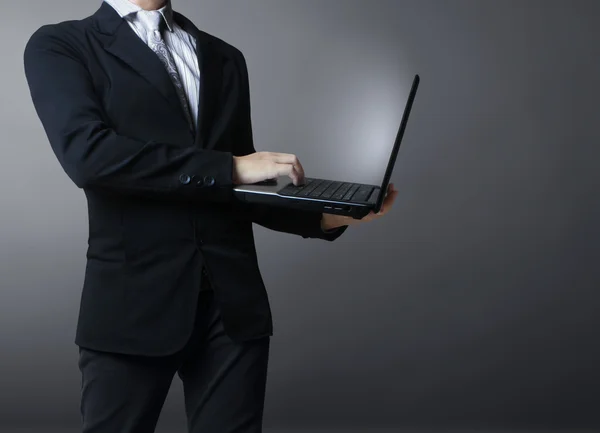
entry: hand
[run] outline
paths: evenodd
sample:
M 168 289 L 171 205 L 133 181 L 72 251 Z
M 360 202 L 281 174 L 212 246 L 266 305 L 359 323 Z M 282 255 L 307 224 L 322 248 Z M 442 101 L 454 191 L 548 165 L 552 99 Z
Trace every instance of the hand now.
M 360 220 L 349 216 L 331 214 L 323 213 L 321 221 L 321 226 L 323 230 L 329 230 L 346 225 L 348 226 L 371 221 L 379 218 L 389 212 L 398 194 L 398 192 L 392 183 L 390 183 L 382 206 L 379 213 L 375 213 L 372 211 Z
M 233 183 L 237 185 L 242 184 L 251 184 L 274 178 L 281 176 L 289 176 L 295 186 L 304 183 L 304 170 L 296 155 L 291 154 L 271 152 L 256 152 L 245 156 L 233 156 Z

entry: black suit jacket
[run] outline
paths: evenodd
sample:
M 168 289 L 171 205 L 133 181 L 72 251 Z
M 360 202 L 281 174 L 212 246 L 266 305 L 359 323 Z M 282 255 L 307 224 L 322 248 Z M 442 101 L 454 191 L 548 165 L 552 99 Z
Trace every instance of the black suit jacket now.
M 110 5 L 105 3 L 89 18 L 42 26 L 30 37 L 24 52 L 24 66 L 32 100 L 56 157 L 71 180 L 86 193 L 89 214 L 89 237 L 86 268 L 75 342 L 80 346 L 106 351 L 157 356 L 174 353 L 185 345 L 192 331 L 203 267 L 220 301 L 224 327 L 233 340 L 240 341 L 273 335 L 272 317 L 265 287 L 258 266 L 252 227 L 253 222 L 277 231 L 332 241 L 341 235 L 346 227 L 330 234 L 320 230 L 321 214 L 245 204 L 236 200 L 232 193 L 233 156 L 255 152 L 252 136 L 248 74 L 245 60 L 240 50 L 196 28 L 186 17 L 174 11 L 174 21 L 196 38 L 201 74 L 199 127 L 195 137 L 190 130 L 175 89 L 161 61 Z

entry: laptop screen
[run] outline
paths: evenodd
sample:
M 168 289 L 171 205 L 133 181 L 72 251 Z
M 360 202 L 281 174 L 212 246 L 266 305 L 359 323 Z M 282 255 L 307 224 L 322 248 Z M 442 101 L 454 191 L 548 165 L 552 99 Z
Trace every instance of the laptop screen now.
M 379 212 L 382 206 L 391 177 L 399 149 L 406 127 L 420 80 L 419 75 L 415 75 L 412 86 L 400 125 L 387 167 L 382 184 L 378 199 L 373 212 Z

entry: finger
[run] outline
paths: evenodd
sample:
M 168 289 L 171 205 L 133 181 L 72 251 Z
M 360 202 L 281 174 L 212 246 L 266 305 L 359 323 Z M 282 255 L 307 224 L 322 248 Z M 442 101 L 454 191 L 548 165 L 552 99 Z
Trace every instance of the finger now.
M 290 164 L 276 164 L 276 171 L 278 176 L 288 176 L 296 186 L 303 182 L 303 178 L 301 178 L 294 165 Z
M 270 162 L 268 170 L 270 174 L 269 177 L 276 178 L 282 176 L 290 176 L 293 170 L 293 166 L 288 164 L 279 164 L 275 162 Z
M 303 168 L 299 161 L 297 159 L 297 163 L 291 164 L 289 164 L 293 166 L 293 170 L 294 170 L 298 177 L 298 180 L 300 184 L 304 183 L 304 179 L 305 177 Z
M 382 216 L 386 214 L 392 206 L 398 194 L 398 191 L 394 191 L 388 195 L 384 201 L 384 202 L 380 211 L 377 215 L 378 216 Z
M 298 172 L 301 178 L 302 182 L 304 182 L 305 176 L 305 172 L 303 167 L 298 158 L 297 160 L 297 164 L 295 164 L 296 169 Z
M 388 195 L 384 200 L 383 206 L 387 208 L 388 208 L 391 206 L 398 194 L 397 191 L 394 191 L 389 194 Z
M 345 216 L 339 215 L 342 225 L 352 225 L 361 222 L 361 220 L 358 220 L 350 216 Z
M 291 176 L 293 176 L 293 181 L 295 185 L 300 185 L 304 184 L 304 177 L 303 172 L 299 171 L 297 166 L 296 165 L 292 165 Z
M 388 183 L 388 186 L 384 193 L 384 199 L 389 195 L 391 191 L 390 189 L 390 185 Z
M 394 190 L 391 194 L 390 199 L 389 197 L 389 202 L 390 206 L 396 199 L 399 193 L 398 190 Z
M 299 161 L 296 155 L 292 154 L 285 153 L 271 152 L 266 152 L 266 157 L 272 161 L 281 164 L 286 164 L 299 165 Z
M 292 165 L 298 174 L 301 182 L 304 182 L 305 172 L 304 174 L 304 169 L 297 156 L 293 154 L 273 152 L 266 152 L 266 156 L 271 160 L 279 164 L 288 164 Z

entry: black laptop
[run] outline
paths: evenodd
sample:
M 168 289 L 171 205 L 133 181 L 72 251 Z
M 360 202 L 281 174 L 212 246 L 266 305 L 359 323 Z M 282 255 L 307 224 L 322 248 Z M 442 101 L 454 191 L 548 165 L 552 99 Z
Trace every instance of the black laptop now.
M 237 198 L 247 202 L 260 203 L 276 206 L 281 206 L 318 212 L 345 215 L 360 219 L 367 215 L 370 211 L 379 212 L 384 200 L 394 166 L 420 80 L 419 76 L 415 75 L 412 86 L 384 177 L 381 186 L 356 183 L 347 181 L 337 181 L 305 177 L 305 182 L 301 185 L 294 185 L 289 177 L 285 176 L 253 184 L 239 185 L 234 188 L 234 193 Z

